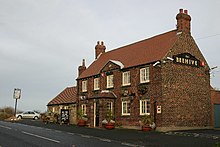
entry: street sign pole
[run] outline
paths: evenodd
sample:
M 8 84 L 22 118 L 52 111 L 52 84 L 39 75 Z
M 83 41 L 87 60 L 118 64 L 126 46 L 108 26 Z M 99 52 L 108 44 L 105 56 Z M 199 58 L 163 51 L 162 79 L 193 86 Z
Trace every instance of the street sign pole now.
M 17 100 L 21 98 L 21 89 L 15 88 L 14 91 L 13 97 L 15 100 L 15 110 L 14 115 L 16 118 L 17 104 Z
M 16 99 L 15 102 L 15 109 L 14 116 L 16 117 L 17 104 L 17 100 L 19 99 Z

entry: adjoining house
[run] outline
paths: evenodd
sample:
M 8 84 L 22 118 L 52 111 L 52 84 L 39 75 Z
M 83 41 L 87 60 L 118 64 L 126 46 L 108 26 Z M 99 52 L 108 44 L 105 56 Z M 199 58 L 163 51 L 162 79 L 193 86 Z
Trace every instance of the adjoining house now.
M 76 103 L 77 99 L 77 88 L 75 87 L 67 87 L 59 94 L 54 98 L 47 104 L 48 110 L 49 111 L 61 115 L 61 112 L 67 113 L 69 119 L 69 123 L 72 124 L 76 124 L 77 122 L 77 115 L 76 117 L 77 105 Z
M 111 110 L 114 115 L 116 124 L 125 127 L 139 128 L 139 122 L 143 115 L 151 115 L 154 119 L 158 130 L 187 129 L 206 128 L 210 128 L 212 124 L 212 111 L 210 85 L 210 69 L 205 59 L 195 41 L 191 35 L 191 17 L 186 10 L 181 9 L 176 16 L 177 24 L 177 28 L 162 34 L 112 50 L 106 52 L 106 47 L 102 41 L 97 43 L 95 47 L 95 58 L 91 65 L 87 68 L 84 60 L 78 70 L 79 74 L 77 80 L 77 91 L 79 107 L 78 109 L 82 109 L 88 119 L 88 124 L 92 127 L 101 127 L 107 112 Z
M 214 90 L 216 89 L 211 88 L 211 92 L 212 104 L 212 112 L 213 110 L 212 117 L 212 121 L 214 122 L 212 122 L 214 127 L 216 128 L 220 128 L 220 91 L 218 90 Z

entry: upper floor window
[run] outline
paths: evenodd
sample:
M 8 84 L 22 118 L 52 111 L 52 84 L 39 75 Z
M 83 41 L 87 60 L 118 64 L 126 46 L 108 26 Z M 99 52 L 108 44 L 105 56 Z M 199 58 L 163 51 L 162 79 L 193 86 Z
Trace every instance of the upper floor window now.
M 150 99 L 146 99 L 144 100 L 140 100 L 140 115 L 149 115 L 150 113 Z
M 94 90 L 99 90 L 100 89 L 99 82 L 99 78 L 95 78 L 94 81 Z
M 145 83 L 149 82 L 149 67 L 144 67 L 146 68 L 141 68 L 140 71 L 140 83 Z
M 82 92 L 87 92 L 87 81 L 85 80 L 83 81 L 82 82 Z
M 126 71 L 128 72 L 123 72 L 122 79 L 122 85 L 125 86 L 132 84 L 130 82 L 130 71 Z
M 122 101 L 122 115 L 130 115 L 130 101 Z
M 113 83 L 113 75 L 108 75 L 107 78 L 107 88 L 113 88 L 114 84 Z

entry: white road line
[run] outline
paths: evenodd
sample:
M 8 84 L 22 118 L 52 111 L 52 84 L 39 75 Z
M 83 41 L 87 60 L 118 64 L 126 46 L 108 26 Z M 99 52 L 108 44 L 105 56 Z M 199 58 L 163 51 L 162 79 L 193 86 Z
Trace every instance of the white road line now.
M 12 129 L 12 128 L 5 126 L 0 125 L 0 127 L 7 129 Z
M 123 143 L 120 144 L 128 146 L 133 147 L 137 147 L 137 145 L 128 143 L 123 142 Z
M 72 133 L 68 132 L 69 135 L 74 135 L 76 134 Z
M 100 138 L 98 139 L 101 141 L 108 142 L 112 142 L 111 141 L 110 139 Z
M 36 137 L 50 141 L 58 143 L 60 143 L 60 141 L 51 139 L 49 138 L 38 135 L 26 132 L 22 131 L 22 133 L 32 136 Z
M 79 135 L 82 137 L 87 138 L 91 138 L 91 136 L 85 135 Z

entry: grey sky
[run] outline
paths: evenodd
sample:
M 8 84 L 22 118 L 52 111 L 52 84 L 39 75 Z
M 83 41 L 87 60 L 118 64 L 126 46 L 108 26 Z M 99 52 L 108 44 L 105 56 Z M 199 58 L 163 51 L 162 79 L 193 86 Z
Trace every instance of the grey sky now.
M 9 106 L 14 107 L 15 100 L 12 97 L 14 88 L 21 88 L 22 92 L 22 96 L 18 103 L 18 110 L 38 110 L 45 111 L 47 103 L 64 89 L 69 86 L 76 85 L 78 67 L 81 63 L 83 58 L 85 58 L 87 67 L 94 59 L 94 48 L 98 40 L 104 41 L 108 51 L 115 48 L 157 35 L 176 28 L 176 15 L 180 8 L 187 9 L 192 18 L 191 25 L 191 32 L 199 47 L 208 62 L 210 67 L 218 66 L 219 68 L 214 70 L 211 79 L 212 86 L 220 89 L 220 59 L 219 55 L 220 45 L 220 0 L 207 1 L 197 0 L 187 0 L 183 1 L 165 0 L 154 1 L 146 0 L 113 0 L 109 1 L 97 0 L 0 0 L 0 107 Z

